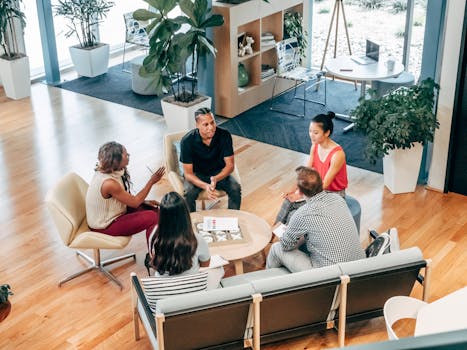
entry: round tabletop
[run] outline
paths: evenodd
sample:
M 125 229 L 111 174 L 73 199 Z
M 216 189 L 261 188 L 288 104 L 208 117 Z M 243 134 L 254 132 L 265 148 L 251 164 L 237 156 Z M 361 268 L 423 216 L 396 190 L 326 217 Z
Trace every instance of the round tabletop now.
M 211 210 L 205 210 L 191 213 L 191 218 L 193 222 L 202 222 L 204 216 L 227 217 L 237 217 L 240 229 L 251 239 L 244 243 L 236 243 L 214 246 L 209 246 L 210 253 L 220 255 L 225 259 L 231 261 L 239 260 L 257 253 L 264 249 L 269 242 L 272 236 L 271 226 L 263 219 L 254 214 L 240 210 L 222 209 L 213 209 Z
M 339 57 L 327 59 L 326 68 L 329 74 L 333 75 L 339 78 L 361 81 L 367 81 L 384 79 L 396 76 L 400 74 L 404 71 L 404 67 L 401 63 L 396 61 L 393 70 L 389 71 L 386 66 L 384 60 L 369 64 L 360 64 L 352 60 L 351 56 L 341 56 Z

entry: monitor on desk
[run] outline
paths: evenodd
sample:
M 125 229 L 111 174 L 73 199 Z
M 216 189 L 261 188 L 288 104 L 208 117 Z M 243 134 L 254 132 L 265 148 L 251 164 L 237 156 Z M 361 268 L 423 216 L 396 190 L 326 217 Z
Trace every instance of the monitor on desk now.
M 352 60 L 360 64 L 367 64 L 376 63 L 379 59 L 379 45 L 372 41 L 367 39 L 366 42 L 366 51 L 365 56 L 356 57 L 352 56 Z

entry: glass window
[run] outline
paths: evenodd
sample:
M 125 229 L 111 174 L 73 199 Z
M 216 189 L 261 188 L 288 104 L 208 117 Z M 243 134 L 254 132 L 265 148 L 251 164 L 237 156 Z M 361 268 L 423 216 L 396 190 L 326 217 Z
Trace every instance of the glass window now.
M 333 57 L 336 49 L 336 56 L 350 55 L 344 24 L 347 28 L 352 55 L 365 55 L 366 38 L 374 41 L 380 45 L 380 59 L 385 59 L 390 55 L 402 62 L 405 33 L 405 25 L 407 13 L 407 0 L 379 1 L 351 0 L 342 2 L 346 20 L 345 24 L 342 12 L 342 7 L 339 6 L 339 18 L 335 13 L 327 50 L 326 58 Z M 314 0 L 313 9 L 312 64 L 317 67 L 321 66 L 327 37 L 333 12 L 339 1 L 331 0 Z M 413 27 L 408 70 L 418 77 L 420 72 L 423 44 L 423 40 L 426 10 L 426 0 L 415 1 L 415 9 L 413 19 Z M 338 22 L 337 46 L 335 43 L 336 22 Z
M 30 72 L 32 77 L 38 76 L 44 74 L 44 67 L 42 49 L 40 35 L 39 25 L 38 21 L 37 8 L 35 2 L 29 1 L 23 1 L 23 10 L 25 14 L 26 18 L 26 26 L 24 30 L 24 36 L 26 52 L 29 58 L 30 68 Z

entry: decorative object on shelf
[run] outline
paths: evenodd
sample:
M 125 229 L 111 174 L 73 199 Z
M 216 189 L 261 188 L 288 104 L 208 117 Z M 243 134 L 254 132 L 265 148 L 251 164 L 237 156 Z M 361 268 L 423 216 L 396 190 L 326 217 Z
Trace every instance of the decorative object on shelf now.
M 245 54 L 245 49 L 242 42 L 241 42 L 237 45 L 239 46 L 238 49 L 238 55 L 239 57 L 243 57 Z
M 249 76 L 247 71 L 243 63 L 239 63 L 238 66 L 238 86 L 241 87 L 248 85 L 249 81 Z
M 275 73 L 275 72 L 274 68 L 267 64 L 262 64 L 261 67 L 261 79 L 264 79 L 274 75 Z
M 0 3 L 0 45 L 3 53 L 0 57 L 0 75 L 6 96 L 15 99 L 20 99 L 30 95 L 30 77 L 29 60 L 25 53 L 21 51 L 19 42 L 23 35 L 23 28 L 25 25 L 25 13 L 20 9 L 21 1 L 9 0 L 2 0 Z
M 301 14 L 297 12 L 286 12 L 284 15 L 284 39 L 293 37 L 297 38 L 299 50 L 300 59 L 301 61 L 305 58 L 306 54 L 306 49 L 308 44 L 307 39 L 308 34 L 306 30 L 303 29 L 303 18 Z
M 255 42 L 252 36 L 250 36 L 246 33 L 242 33 L 238 34 L 237 39 L 238 37 L 238 57 L 242 57 L 246 55 L 252 55 L 253 53 L 253 49 L 252 44 Z
M 269 32 L 265 32 L 261 34 L 261 46 L 262 48 L 267 47 L 274 47 L 274 46 L 276 43 L 275 39 L 273 34 Z
M 82 76 L 93 77 L 106 73 L 108 69 L 109 55 L 109 44 L 99 43 L 94 32 L 96 27 L 107 15 L 110 10 L 114 5 L 114 1 L 104 0 L 58 0 L 58 4 L 54 6 L 55 16 L 62 16 L 72 24 L 68 26 L 69 31 L 64 34 L 68 38 L 74 34 L 80 43 L 69 48 L 72 61 L 78 74 Z
M 13 295 L 8 284 L 4 284 L 0 286 L 0 322 L 2 322 L 9 314 L 11 310 L 11 304 L 8 299 L 10 295 Z
M 436 100 L 439 89 L 439 85 L 431 78 L 427 78 L 416 85 L 409 87 L 400 87 L 379 98 L 375 98 L 375 91 L 370 88 L 369 93 L 372 98 L 368 99 L 360 98 L 358 107 L 351 112 L 351 116 L 355 118 L 355 128 L 364 132 L 368 138 L 368 144 L 364 154 L 373 162 L 378 158 L 383 156 L 383 169 L 385 185 L 394 193 L 414 192 L 416 186 L 421 160 L 423 145 L 433 140 L 435 131 L 439 126 L 434 110 Z M 401 167 L 392 163 L 396 161 L 404 162 Z M 414 158 L 407 158 L 410 150 Z
M 253 37 L 249 36 L 246 36 L 245 39 L 246 43 L 244 47 L 245 53 L 247 55 L 251 55 L 253 54 L 253 50 L 252 45 L 255 41 L 254 41 Z

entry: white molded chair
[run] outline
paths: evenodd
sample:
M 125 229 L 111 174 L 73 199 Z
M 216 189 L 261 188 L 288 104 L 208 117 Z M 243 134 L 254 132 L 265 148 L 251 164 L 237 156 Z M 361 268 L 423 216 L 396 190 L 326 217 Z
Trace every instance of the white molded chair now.
M 78 175 L 74 173 L 67 173 L 48 193 L 45 201 L 49 212 L 55 224 L 61 239 L 66 246 L 70 248 L 76 249 L 77 254 L 86 260 L 91 265 L 86 269 L 78 272 L 60 281 L 58 286 L 94 269 L 99 271 L 122 288 L 121 282 L 110 272 L 104 266 L 132 257 L 135 261 L 137 256 L 133 253 L 101 261 L 100 249 L 121 249 L 127 246 L 131 239 L 131 236 L 113 236 L 91 231 L 87 225 L 86 216 L 85 200 L 88 184 Z M 90 257 L 78 249 L 94 249 L 94 259 Z
M 181 132 L 166 134 L 164 137 L 164 153 L 166 172 L 169 181 L 176 192 L 183 196 L 184 196 L 184 180 L 182 174 L 182 165 L 179 161 L 179 153 L 180 153 L 175 144 L 180 142 L 181 138 L 188 132 L 186 130 Z M 207 195 L 206 191 L 202 191 L 197 198 L 202 201 L 202 210 L 209 209 L 220 201 L 219 200 L 215 201 L 210 207 L 206 207 L 206 201 L 210 200 Z M 232 175 L 240 185 L 241 184 L 240 177 L 236 165 Z M 218 198 L 227 196 L 226 192 L 217 189 L 217 194 Z
M 276 43 L 277 63 L 277 67 L 271 99 L 270 110 L 276 111 L 282 113 L 301 117 L 305 117 L 305 112 L 306 102 L 314 102 L 322 105 L 326 105 L 327 94 L 326 85 L 326 71 L 307 68 L 300 65 L 300 56 L 298 42 L 297 38 L 293 37 L 291 38 L 285 39 Z M 277 109 L 274 109 L 274 96 L 277 80 L 278 79 L 285 79 L 294 81 L 294 98 L 303 100 L 303 115 L 289 112 Z M 317 87 L 324 82 L 324 101 L 309 100 L 305 97 L 308 90 L 315 86 Z M 297 86 L 304 84 L 304 94 L 303 98 L 296 96 Z M 287 89 L 284 93 L 288 91 Z
M 149 38 L 145 28 L 145 24 L 133 18 L 133 12 L 129 12 L 124 14 L 125 30 L 125 40 L 123 50 L 123 61 L 122 68 L 125 72 L 125 59 L 126 45 L 131 44 L 136 45 L 145 49 L 149 49 Z
M 409 318 L 416 319 L 418 312 L 423 306 L 427 305 L 427 303 L 421 300 L 414 298 L 406 296 L 396 296 L 390 298 L 385 302 L 383 312 L 385 320 L 389 340 L 395 340 L 399 339 L 392 327 L 395 322 L 402 319 Z

